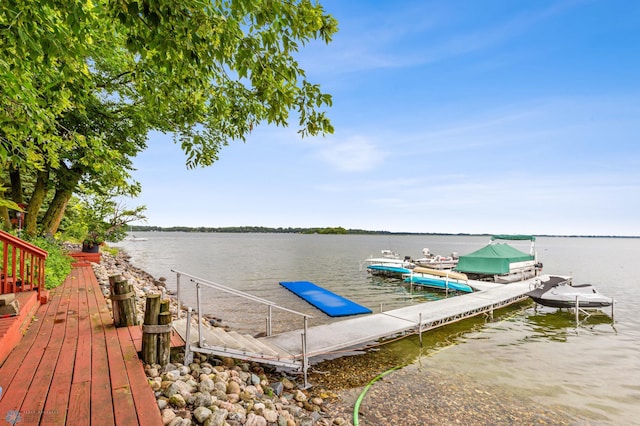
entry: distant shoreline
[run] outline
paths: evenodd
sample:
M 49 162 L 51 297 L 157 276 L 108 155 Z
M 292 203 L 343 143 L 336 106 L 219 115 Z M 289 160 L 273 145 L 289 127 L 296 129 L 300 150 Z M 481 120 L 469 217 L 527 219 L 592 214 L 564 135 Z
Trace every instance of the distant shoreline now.
M 278 228 L 257 226 L 221 227 L 194 227 L 178 226 L 168 227 L 152 226 L 132 225 L 130 232 L 176 232 L 199 233 L 269 233 L 292 234 L 313 234 L 336 235 L 411 235 L 444 236 L 485 236 L 489 237 L 494 234 L 488 233 L 449 233 L 433 232 L 429 233 L 413 232 L 396 232 L 377 230 L 347 229 L 341 227 L 295 228 L 289 227 L 285 228 L 279 227 Z M 571 235 L 549 234 L 535 234 L 536 237 L 588 238 L 640 238 L 640 236 L 610 235 Z

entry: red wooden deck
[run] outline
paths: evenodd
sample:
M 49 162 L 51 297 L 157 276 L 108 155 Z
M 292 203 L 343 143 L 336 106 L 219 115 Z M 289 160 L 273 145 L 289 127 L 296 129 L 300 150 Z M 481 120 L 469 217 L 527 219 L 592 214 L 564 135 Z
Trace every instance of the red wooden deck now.
M 19 418 L 16 424 L 69 425 L 162 425 L 161 417 L 153 392 L 148 384 L 135 342 L 140 338 L 140 327 L 116 328 L 96 278 L 90 266 L 79 266 L 74 268 L 61 287 L 51 291 L 48 303 L 37 307 L 33 320 L 19 342 L 0 366 L 0 386 L 3 390 L 0 400 L 0 418 L 9 421 Z M 0 334 L 0 346 L 5 346 L 5 341 Z

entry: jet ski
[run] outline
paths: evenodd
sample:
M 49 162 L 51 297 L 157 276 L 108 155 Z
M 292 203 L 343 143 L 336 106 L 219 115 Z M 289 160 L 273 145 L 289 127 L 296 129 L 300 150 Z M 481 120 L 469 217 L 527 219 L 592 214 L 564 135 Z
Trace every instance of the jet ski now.
M 580 309 L 585 308 L 601 308 L 613 305 L 613 299 L 599 293 L 592 284 L 585 284 L 573 285 L 571 278 L 560 276 L 550 276 L 548 280 L 542 282 L 534 289 L 526 294 L 537 303 L 548 307 L 563 308 L 575 308 L 577 304 Z

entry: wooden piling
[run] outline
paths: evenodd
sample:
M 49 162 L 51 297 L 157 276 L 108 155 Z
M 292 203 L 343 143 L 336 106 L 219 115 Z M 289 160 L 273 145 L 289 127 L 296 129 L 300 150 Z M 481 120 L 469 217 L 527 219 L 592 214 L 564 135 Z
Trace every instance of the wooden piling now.
M 135 293 L 132 285 L 127 282 L 121 275 L 114 275 L 109 277 L 110 289 L 110 298 L 112 301 L 112 310 L 115 326 L 120 327 L 136 325 L 139 323 L 137 317 L 137 310 L 135 300 Z
M 154 325 L 158 325 L 158 318 L 160 311 L 160 294 L 148 294 L 146 300 L 146 304 L 143 327 L 142 348 L 142 353 L 143 361 L 148 364 L 157 364 L 158 358 L 157 333 L 147 332 L 144 326 Z
M 158 324 L 166 326 L 170 330 L 158 334 L 158 364 L 163 366 L 168 364 L 170 361 L 171 333 L 170 325 L 171 323 L 170 302 L 167 298 L 161 301 L 160 312 L 158 316 Z

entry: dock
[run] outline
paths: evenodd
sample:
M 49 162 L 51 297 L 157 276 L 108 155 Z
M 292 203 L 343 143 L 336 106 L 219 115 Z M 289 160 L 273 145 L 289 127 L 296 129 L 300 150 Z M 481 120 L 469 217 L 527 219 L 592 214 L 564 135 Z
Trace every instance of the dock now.
M 482 284 L 486 290 L 465 294 L 370 315 L 362 316 L 308 328 L 306 340 L 306 356 L 310 358 L 395 336 L 408 333 L 423 332 L 470 317 L 485 313 L 491 313 L 495 310 L 526 299 L 532 283 L 535 279 L 507 284 Z M 295 358 L 303 357 L 301 346 L 301 335 L 305 330 L 296 330 L 258 339 L 272 346 L 277 347 L 291 354 Z
M 420 333 L 482 314 L 491 314 L 496 310 L 524 300 L 539 277 L 509 284 L 469 281 L 470 285 L 479 291 L 369 315 L 364 315 L 322 325 L 307 327 L 307 315 L 279 306 L 272 302 L 175 270 L 179 277 L 190 278 L 196 286 L 198 306 L 195 312 L 189 307 L 186 318 L 181 318 L 173 322 L 174 328 L 187 344 L 185 348 L 185 359 L 190 359 L 195 352 L 246 360 L 282 367 L 302 370 L 305 374 L 305 386 L 307 369 L 312 358 L 343 351 L 347 352 L 360 345 L 377 343 L 385 339 L 413 333 Z M 268 326 L 266 337 L 256 337 L 225 331 L 221 328 L 207 328 L 193 325 L 202 323 L 200 300 L 200 288 L 204 286 L 258 302 L 269 306 L 269 313 L 273 309 L 283 309 L 304 317 L 304 328 L 274 335 L 270 334 Z M 197 314 L 198 320 L 188 320 Z

